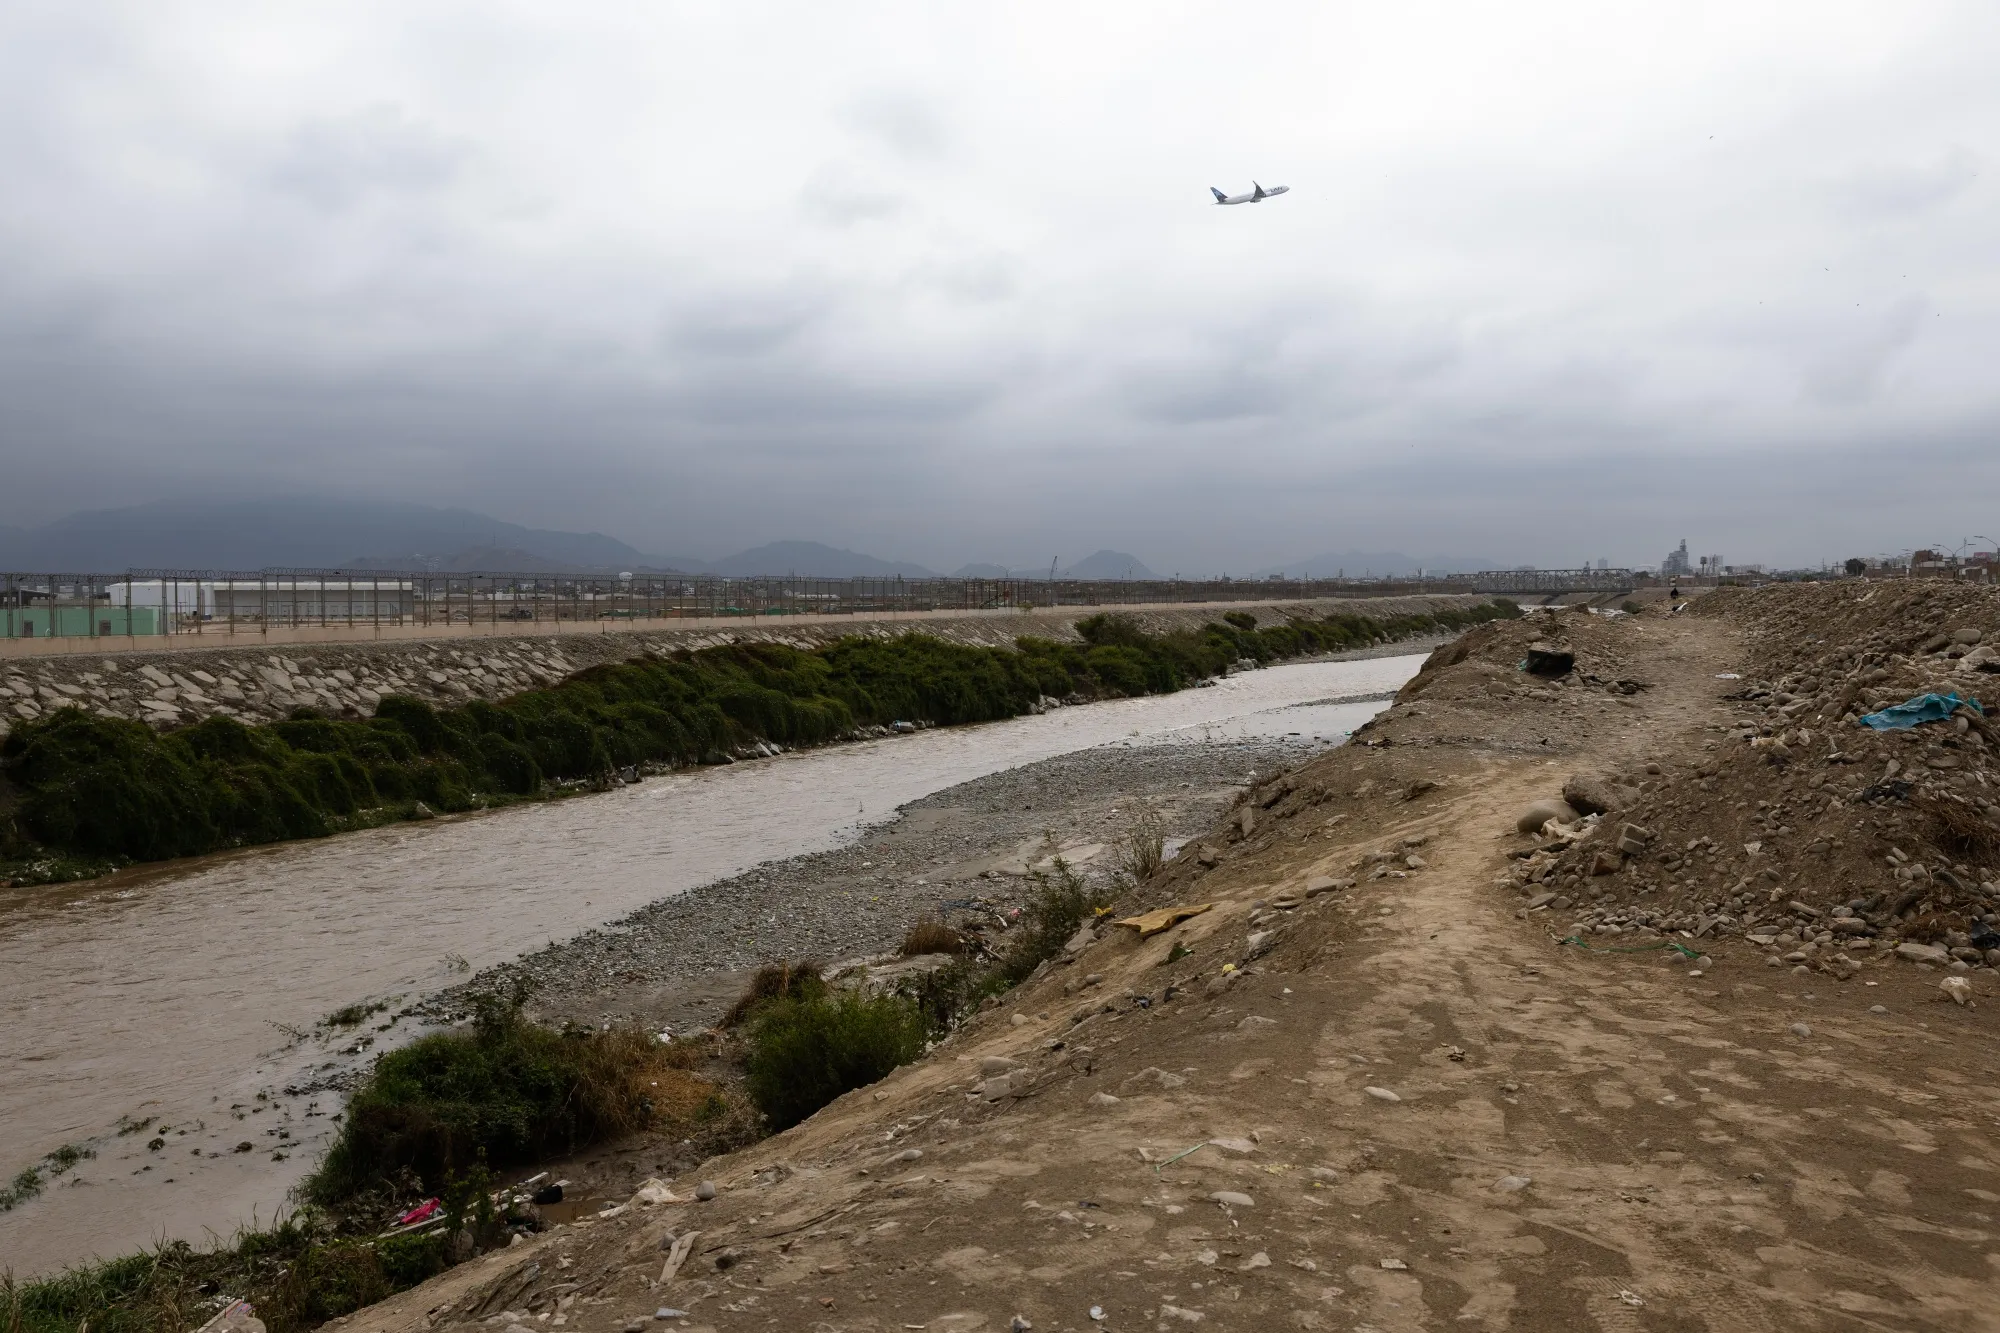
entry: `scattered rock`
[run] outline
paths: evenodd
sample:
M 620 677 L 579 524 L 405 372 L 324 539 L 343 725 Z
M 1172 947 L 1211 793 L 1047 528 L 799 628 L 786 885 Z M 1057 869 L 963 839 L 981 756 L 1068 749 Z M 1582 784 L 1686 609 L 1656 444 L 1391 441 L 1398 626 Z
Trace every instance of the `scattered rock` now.
M 1402 1099 L 1398 1094 L 1391 1090 L 1376 1086 L 1366 1086 L 1363 1090 L 1367 1096 L 1389 1103 L 1399 1103 Z
M 1583 814 L 1602 814 L 1616 811 L 1626 803 L 1625 793 L 1608 780 L 1597 776 L 1578 774 L 1571 777 L 1564 785 L 1563 798 L 1572 807 Z
M 1224 1207 L 1254 1207 L 1255 1201 L 1251 1196 L 1237 1191 L 1222 1190 L 1213 1192 L 1209 1197 L 1215 1202 Z
M 1516 830 L 1523 833 L 1535 833 L 1551 820 L 1564 824 L 1575 823 L 1580 814 L 1565 801 L 1547 801 L 1534 804 L 1521 814 L 1516 822 Z
M 698 1201 L 707 1202 L 717 1198 L 718 1188 L 712 1180 L 703 1180 L 697 1185 L 694 1196 Z
M 1517 1192 L 1529 1186 L 1532 1182 L 1532 1178 L 1518 1175 L 1508 1175 L 1500 1178 L 1493 1187 L 1498 1192 Z

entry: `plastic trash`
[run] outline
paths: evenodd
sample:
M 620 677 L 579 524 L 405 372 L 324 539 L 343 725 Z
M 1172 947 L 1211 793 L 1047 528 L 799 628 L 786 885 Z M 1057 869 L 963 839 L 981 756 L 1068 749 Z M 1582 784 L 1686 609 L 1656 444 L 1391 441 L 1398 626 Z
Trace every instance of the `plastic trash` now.
M 198 1333 L 266 1333 L 266 1325 L 255 1315 L 254 1308 L 247 1300 L 228 1300 L 223 1309 L 199 1328 Z
M 1860 717 L 1860 723 L 1878 731 L 1906 729 L 1925 723 L 1948 720 L 1958 707 L 1968 707 L 1983 716 L 1983 710 L 1977 701 L 1965 699 L 1954 693 L 1943 695 L 1927 693 L 1904 702 Z
M 410 1225 L 428 1220 L 437 1214 L 441 1209 L 441 1200 L 433 1196 L 416 1205 L 395 1219 L 394 1225 L 399 1227 Z

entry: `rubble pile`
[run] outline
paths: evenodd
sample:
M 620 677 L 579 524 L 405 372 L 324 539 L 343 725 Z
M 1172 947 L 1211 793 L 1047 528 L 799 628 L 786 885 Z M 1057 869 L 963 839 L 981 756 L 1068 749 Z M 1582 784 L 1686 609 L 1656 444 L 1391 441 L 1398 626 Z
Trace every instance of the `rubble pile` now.
M 1534 844 L 1518 849 L 1508 884 L 1528 895 L 1527 910 L 1548 910 L 1576 939 L 1598 946 L 1739 935 L 1768 950 L 1770 962 L 1847 977 L 1885 953 L 1960 971 L 2000 966 L 2000 763 L 1993 721 L 2000 691 L 2000 591 L 1944 585 L 1847 582 L 1719 592 L 1691 613 L 1735 619 L 1752 653 L 1743 671 L 1720 673 L 1721 720 L 1622 770 L 1573 775 L 1558 802 L 1522 815 Z M 1928 721 L 1878 731 L 1861 718 L 1928 695 Z

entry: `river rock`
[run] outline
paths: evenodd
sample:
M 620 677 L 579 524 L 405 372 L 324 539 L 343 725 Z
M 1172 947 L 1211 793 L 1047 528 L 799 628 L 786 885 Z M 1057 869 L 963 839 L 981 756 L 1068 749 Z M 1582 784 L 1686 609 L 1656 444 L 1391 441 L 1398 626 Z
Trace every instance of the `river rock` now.
M 1623 790 L 1602 776 L 1578 774 L 1572 776 L 1564 785 L 1563 798 L 1570 806 L 1584 814 L 1600 814 L 1612 812 L 1622 807 L 1627 802 Z
M 1941 947 L 1910 941 L 1904 941 L 1896 946 L 1894 951 L 1897 956 L 1916 962 L 1944 965 L 1951 961 L 1949 953 Z
M 1516 830 L 1523 833 L 1536 833 L 1550 820 L 1565 824 L 1574 823 L 1579 816 L 1577 811 L 1564 801 L 1554 800 L 1535 803 L 1526 809 L 1516 821 Z

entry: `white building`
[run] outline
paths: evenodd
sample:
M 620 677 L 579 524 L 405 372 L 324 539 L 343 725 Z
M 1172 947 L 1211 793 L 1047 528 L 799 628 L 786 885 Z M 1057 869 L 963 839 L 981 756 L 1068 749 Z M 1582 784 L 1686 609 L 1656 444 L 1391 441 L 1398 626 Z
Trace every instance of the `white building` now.
M 274 578 L 263 580 L 222 581 L 206 585 L 209 605 L 203 609 L 216 620 L 248 621 L 274 625 L 336 623 L 395 623 L 414 615 L 416 598 L 415 586 L 407 580 L 317 579 Z

